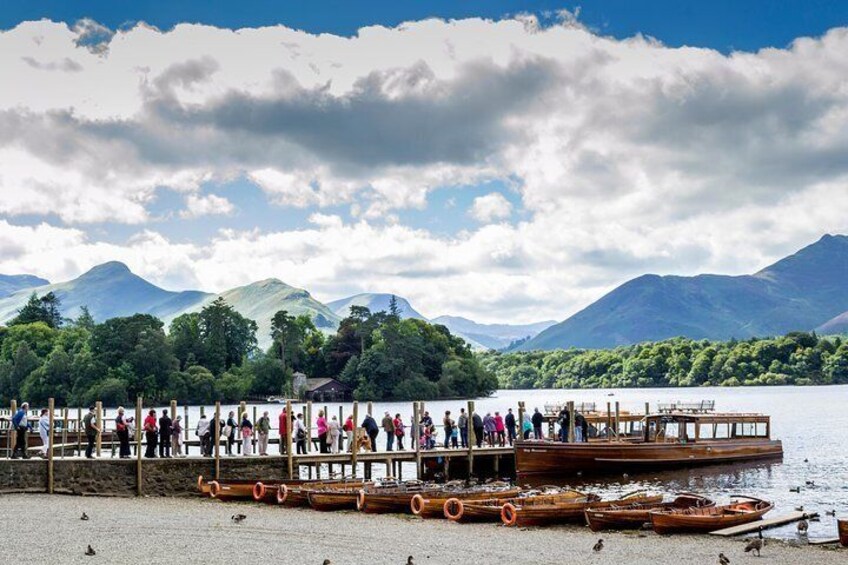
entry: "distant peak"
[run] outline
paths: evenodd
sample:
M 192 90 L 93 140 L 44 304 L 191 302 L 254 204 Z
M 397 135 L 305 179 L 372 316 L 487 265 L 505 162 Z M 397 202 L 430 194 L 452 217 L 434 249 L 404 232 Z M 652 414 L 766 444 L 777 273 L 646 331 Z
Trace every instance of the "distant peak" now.
M 82 276 L 113 274 L 122 274 L 131 273 L 129 267 L 124 263 L 117 261 L 111 261 L 96 266 L 92 268 Z

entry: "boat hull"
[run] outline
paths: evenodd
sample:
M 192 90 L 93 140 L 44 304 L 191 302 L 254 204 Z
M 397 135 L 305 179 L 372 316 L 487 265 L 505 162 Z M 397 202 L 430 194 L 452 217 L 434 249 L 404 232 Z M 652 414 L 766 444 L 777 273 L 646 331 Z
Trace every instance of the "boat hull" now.
M 625 471 L 645 471 L 757 460 L 772 460 L 781 459 L 783 455 L 782 445 L 779 440 L 753 438 L 733 441 L 707 441 L 684 443 L 604 442 L 566 443 L 531 441 L 520 441 L 515 443 L 515 456 L 517 473 L 520 480 L 536 477 L 554 477 L 563 475 L 617 473 Z
M 838 534 L 841 546 L 848 547 L 848 519 L 844 520 L 837 520 L 838 528 Z
M 623 504 L 621 500 L 602 501 L 582 500 L 564 504 L 529 504 L 522 506 L 505 507 L 501 515 L 504 525 L 521 527 L 573 523 L 581 523 L 585 518 L 585 511 L 593 509 L 601 509 Z M 628 503 L 655 504 L 662 502 L 662 495 L 652 495 L 650 496 L 639 496 L 628 499 Z
M 699 509 L 692 509 L 684 511 L 672 511 L 654 512 L 650 514 L 653 528 L 656 533 L 660 534 L 683 533 L 699 533 L 708 532 L 749 523 L 759 520 L 774 507 L 773 503 L 761 501 L 750 503 L 735 504 L 730 506 Z M 728 513 L 726 508 L 734 508 L 734 512 Z
M 413 514 L 425 518 L 444 518 L 444 504 L 451 498 L 456 498 L 460 500 L 467 501 L 494 499 L 509 499 L 518 495 L 522 489 L 516 488 L 493 492 L 489 491 L 470 492 L 441 493 L 431 496 L 427 495 L 423 496 L 418 494 L 413 497 L 410 503 L 410 508 Z
M 343 491 L 325 490 L 315 490 L 308 492 L 307 496 L 309 504 L 313 509 L 321 511 L 355 510 L 357 507 L 358 490 Z
M 641 528 L 646 524 L 650 525 L 651 521 L 650 513 L 655 511 L 675 508 L 710 507 L 716 506 L 714 502 L 705 498 L 693 495 L 683 495 L 678 497 L 672 502 L 639 503 L 622 506 L 615 506 L 608 508 L 594 508 L 586 509 L 584 513 L 587 525 L 593 531 L 635 529 Z

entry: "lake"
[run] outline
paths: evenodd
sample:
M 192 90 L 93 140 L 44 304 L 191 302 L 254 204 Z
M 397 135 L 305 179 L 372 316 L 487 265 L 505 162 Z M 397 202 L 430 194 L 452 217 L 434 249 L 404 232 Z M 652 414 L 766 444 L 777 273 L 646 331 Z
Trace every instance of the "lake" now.
M 784 461 L 746 465 L 700 467 L 681 471 L 642 474 L 571 482 L 574 487 L 617 493 L 644 488 L 671 493 L 689 491 L 707 495 L 722 503 L 732 494 L 746 494 L 774 501 L 777 505 L 772 515 L 779 515 L 803 504 L 805 511 L 818 511 L 822 521 L 810 524 L 809 538 L 835 537 L 836 531 L 835 518 L 824 515 L 826 510 L 835 509 L 840 517 L 848 515 L 848 385 L 823 387 L 669 388 L 665 389 L 521 390 L 500 390 L 490 397 L 475 400 L 476 410 L 482 413 L 498 410 L 504 413 L 511 406 L 516 412 L 518 401 L 524 401 L 528 412 L 547 403 L 594 402 L 605 408 L 607 401 L 619 401 L 622 410 L 644 412 L 644 402 L 650 402 L 653 410 L 657 402 L 715 400 L 718 412 L 759 412 L 772 415 L 772 438 L 783 440 Z M 411 402 L 376 402 L 372 411 L 379 422 L 384 411 L 401 414 L 408 425 L 412 414 Z M 454 419 L 466 402 L 458 400 L 428 402 L 425 407 L 439 426 L 445 410 L 452 410 Z M 791 538 L 796 536 L 795 524 L 771 530 L 770 535 Z M 282 408 L 280 404 L 259 404 L 258 413 L 268 409 L 276 428 L 276 418 Z M 338 415 L 338 403 L 314 403 L 313 420 L 320 407 L 327 406 L 331 415 Z M 193 407 L 189 410 L 191 427 L 197 422 L 199 407 Z M 345 415 L 351 412 L 351 403 L 341 404 Z M 367 403 L 360 403 L 360 420 L 364 416 Z M 237 406 L 222 406 L 223 415 Z M 801 493 L 791 493 L 789 488 L 801 486 Z M 813 481 L 815 486 L 806 486 L 806 481 Z M 215 409 L 206 406 L 207 415 Z M 381 466 L 374 467 L 376 475 Z

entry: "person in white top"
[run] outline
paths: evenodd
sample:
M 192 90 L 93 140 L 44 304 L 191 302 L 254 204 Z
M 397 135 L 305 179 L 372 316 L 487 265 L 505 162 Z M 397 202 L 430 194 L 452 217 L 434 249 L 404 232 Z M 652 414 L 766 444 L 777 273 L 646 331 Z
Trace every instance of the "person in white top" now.
M 339 438 L 341 434 L 341 428 L 338 420 L 336 416 L 333 416 L 329 424 L 328 436 L 331 453 L 339 453 Z
M 40 435 L 43 445 L 41 450 L 43 458 L 47 456 L 49 441 L 50 424 L 49 421 L 49 411 L 46 409 L 41 409 L 40 418 L 38 424 L 39 435 Z

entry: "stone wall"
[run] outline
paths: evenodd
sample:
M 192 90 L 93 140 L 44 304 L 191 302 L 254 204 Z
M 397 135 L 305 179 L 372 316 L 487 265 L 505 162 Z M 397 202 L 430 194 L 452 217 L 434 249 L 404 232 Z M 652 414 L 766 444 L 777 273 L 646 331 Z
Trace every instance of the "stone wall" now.
M 135 459 L 127 460 L 105 458 L 96 460 L 76 459 L 54 459 L 54 492 L 76 494 L 114 496 L 135 496 L 137 491 L 136 478 L 137 463 Z M 214 477 L 214 460 L 203 458 L 183 459 L 145 459 L 142 463 L 142 494 L 152 496 L 184 496 L 197 494 L 197 476 Z M 47 461 L 42 459 L 14 460 L 0 460 L 0 493 L 21 492 L 47 492 Z M 279 457 L 250 458 L 225 458 L 220 461 L 220 476 L 224 478 L 255 480 L 282 479 L 286 477 L 286 459 Z

